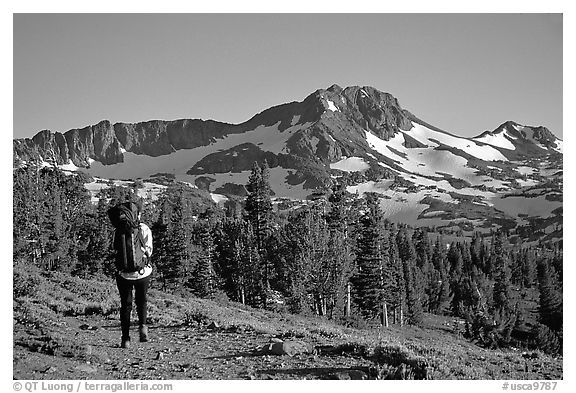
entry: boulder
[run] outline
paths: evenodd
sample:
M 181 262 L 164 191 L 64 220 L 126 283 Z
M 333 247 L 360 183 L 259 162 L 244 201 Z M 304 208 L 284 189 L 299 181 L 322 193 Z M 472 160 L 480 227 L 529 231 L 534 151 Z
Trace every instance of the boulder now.
M 267 355 L 284 355 L 293 356 L 299 354 L 310 354 L 314 352 L 314 348 L 309 344 L 303 341 L 297 340 L 286 340 L 288 341 L 274 342 L 266 345 L 261 349 L 260 353 Z

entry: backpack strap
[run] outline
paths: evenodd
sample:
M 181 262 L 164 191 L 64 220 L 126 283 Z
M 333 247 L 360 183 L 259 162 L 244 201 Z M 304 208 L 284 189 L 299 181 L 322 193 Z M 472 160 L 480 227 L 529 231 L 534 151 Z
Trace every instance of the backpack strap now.
M 142 231 L 140 225 L 138 227 L 137 233 L 137 237 L 136 237 L 141 245 L 141 246 L 145 248 L 145 243 L 143 238 Z M 145 262 L 145 266 L 150 266 L 149 261 L 150 263 L 148 256 L 144 252 L 143 258 L 147 259 L 146 260 Z

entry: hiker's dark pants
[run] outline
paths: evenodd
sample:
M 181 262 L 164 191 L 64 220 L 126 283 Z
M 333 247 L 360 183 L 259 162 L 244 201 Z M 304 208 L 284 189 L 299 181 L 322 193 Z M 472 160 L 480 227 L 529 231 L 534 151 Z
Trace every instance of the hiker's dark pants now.
M 135 293 L 135 300 L 139 323 L 141 325 L 145 325 L 147 316 L 147 293 L 151 276 L 136 280 L 128 280 L 118 275 L 116 277 L 117 285 L 119 290 L 121 303 L 120 316 L 122 334 L 122 338 L 129 339 L 130 322 L 132 307 L 132 294 L 133 288 Z

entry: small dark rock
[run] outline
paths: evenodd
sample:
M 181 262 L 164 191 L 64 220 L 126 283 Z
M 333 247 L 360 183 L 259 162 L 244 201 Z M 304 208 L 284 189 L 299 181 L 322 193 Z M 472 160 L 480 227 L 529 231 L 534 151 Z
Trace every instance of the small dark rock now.
M 207 328 L 213 330 L 219 329 L 220 327 L 220 325 L 216 322 L 214 321 L 210 323 Z

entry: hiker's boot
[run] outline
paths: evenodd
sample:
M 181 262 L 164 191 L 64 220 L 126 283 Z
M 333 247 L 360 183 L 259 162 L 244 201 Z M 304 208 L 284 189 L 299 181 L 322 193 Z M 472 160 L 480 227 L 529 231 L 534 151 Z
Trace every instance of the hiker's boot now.
M 146 325 L 140 325 L 139 328 L 139 332 L 140 342 L 147 342 L 148 340 L 148 329 Z
M 125 348 L 126 349 L 130 348 L 130 338 L 122 338 L 121 344 L 121 348 Z

